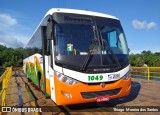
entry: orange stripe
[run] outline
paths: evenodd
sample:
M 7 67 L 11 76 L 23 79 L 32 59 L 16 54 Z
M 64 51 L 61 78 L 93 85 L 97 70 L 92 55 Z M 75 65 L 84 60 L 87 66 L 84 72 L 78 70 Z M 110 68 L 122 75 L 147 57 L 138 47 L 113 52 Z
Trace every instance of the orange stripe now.
M 36 62 L 38 65 L 38 70 L 39 68 L 42 72 L 42 68 L 38 59 L 35 55 L 34 58 Z
M 51 95 L 50 86 L 50 80 L 46 78 L 46 92 L 50 95 Z

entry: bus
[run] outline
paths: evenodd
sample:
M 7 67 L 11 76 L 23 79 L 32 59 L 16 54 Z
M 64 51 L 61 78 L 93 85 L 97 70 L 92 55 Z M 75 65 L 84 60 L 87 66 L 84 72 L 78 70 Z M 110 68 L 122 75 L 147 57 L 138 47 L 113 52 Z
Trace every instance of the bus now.
M 110 101 L 111 99 L 123 97 L 129 95 L 131 88 L 130 66 L 129 59 L 129 47 L 128 49 L 126 38 L 120 22 L 118 18 L 114 16 L 102 13 L 95 12 L 91 11 L 72 9 L 58 8 L 51 8 L 46 14 L 36 29 L 31 38 L 24 48 L 25 50 L 23 65 L 24 73 L 26 73 L 28 79 L 41 89 L 45 96 L 50 98 L 58 105 L 65 105 L 85 103 L 92 102 L 97 102 Z

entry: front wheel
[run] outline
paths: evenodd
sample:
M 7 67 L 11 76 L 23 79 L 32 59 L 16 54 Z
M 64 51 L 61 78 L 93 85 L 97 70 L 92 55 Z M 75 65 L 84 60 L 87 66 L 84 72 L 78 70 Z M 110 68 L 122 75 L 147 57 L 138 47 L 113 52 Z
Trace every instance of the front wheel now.
M 29 83 L 30 81 L 31 83 L 31 79 L 27 77 Z
M 39 77 L 38 84 L 39 89 L 41 90 L 42 84 L 42 79 L 43 78 Z
M 31 80 L 28 75 L 28 73 L 26 73 L 27 78 L 28 82 L 31 82 Z

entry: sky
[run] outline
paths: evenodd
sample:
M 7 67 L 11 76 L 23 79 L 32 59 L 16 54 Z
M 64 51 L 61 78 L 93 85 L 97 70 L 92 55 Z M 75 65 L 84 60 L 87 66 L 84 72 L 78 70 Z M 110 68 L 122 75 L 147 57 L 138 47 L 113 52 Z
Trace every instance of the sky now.
M 118 17 L 120 20 L 126 36 L 129 49 L 130 47 L 130 53 L 140 53 L 145 50 L 149 50 L 153 52 L 160 52 L 160 12 L 159 14 L 160 9 L 159 4 L 160 6 L 160 0 L 1 0 L 0 3 L 0 44 L 15 48 L 18 47 L 22 47 L 27 43 L 40 22 L 48 10 L 52 8 L 66 8 L 86 10 L 92 11 L 99 12 L 112 15 Z

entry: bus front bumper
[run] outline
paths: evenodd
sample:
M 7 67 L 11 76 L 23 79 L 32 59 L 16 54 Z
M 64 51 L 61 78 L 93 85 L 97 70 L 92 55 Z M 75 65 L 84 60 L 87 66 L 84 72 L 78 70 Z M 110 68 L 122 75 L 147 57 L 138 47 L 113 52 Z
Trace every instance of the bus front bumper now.
M 105 84 L 105 87 L 102 87 L 102 83 L 97 84 L 93 83 L 87 84 L 81 82 L 73 85 L 68 85 L 60 81 L 59 81 L 57 77 L 53 77 L 55 78 L 55 84 L 56 100 L 56 104 L 59 105 L 65 105 L 76 104 L 83 103 L 92 102 L 96 101 L 96 98 L 100 96 L 104 96 L 109 95 L 110 99 L 118 98 L 129 95 L 131 88 L 131 77 L 130 77 L 126 80 L 121 79 L 117 81 L 111 82 Z

